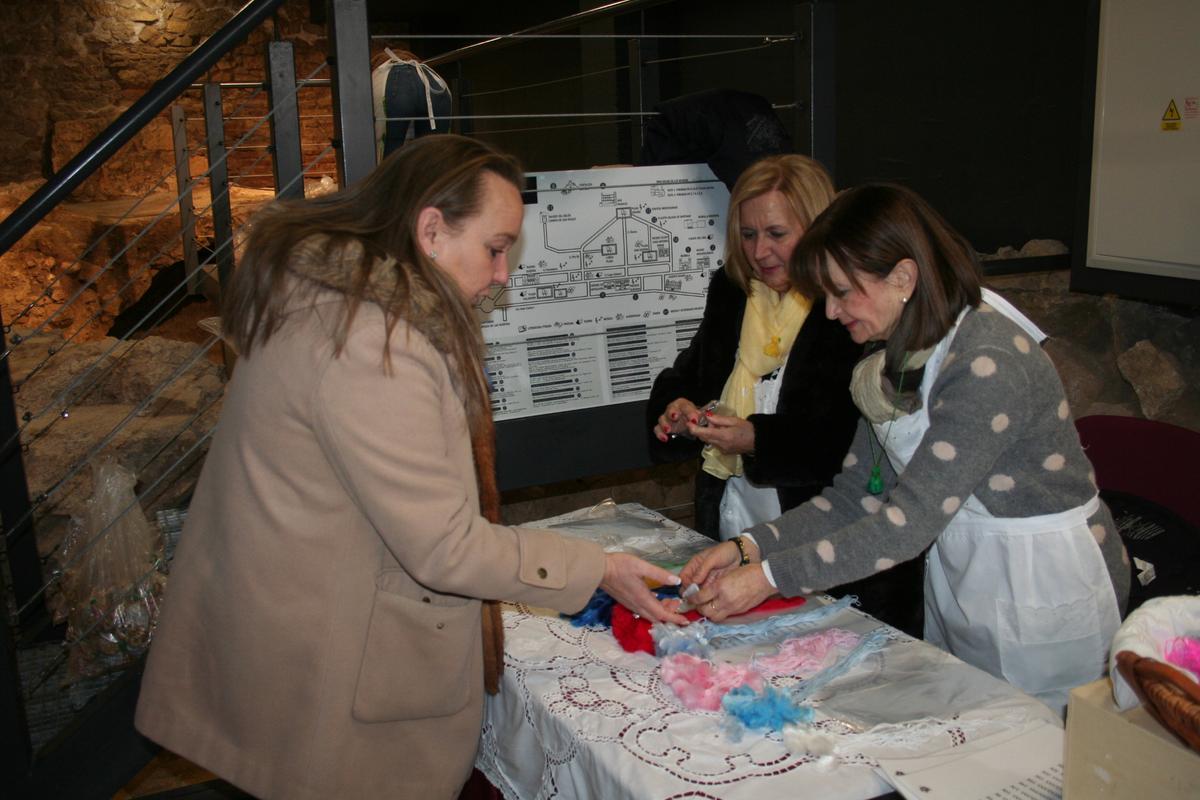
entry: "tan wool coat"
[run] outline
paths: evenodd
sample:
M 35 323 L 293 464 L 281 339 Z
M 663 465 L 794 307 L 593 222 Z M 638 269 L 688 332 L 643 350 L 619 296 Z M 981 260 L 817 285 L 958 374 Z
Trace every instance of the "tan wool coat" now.
M 479 598 L 510 599 L 573 613 L 585 605 L 603 575 L 603 554 L 596 545 L 540 531 L 490 524 L 481 516 L 466 418 L 444 359 L 423 336 L 400 322 L 391 335 L 391 375 L 383 372 L 384 323 L 378 306 L 362 304 L 340 357 L 332 357 L 331 329 L 340 320 L 338 295 L 324 291 L 315 305 L 302 305 L 274 337 L 239 360 L 174 560 L 159 628 L 148 658 L 135 723 L 143 734 L 257 796 L 269 798 L 454 798 L 471 770 L 480 731 L 483 699 Z

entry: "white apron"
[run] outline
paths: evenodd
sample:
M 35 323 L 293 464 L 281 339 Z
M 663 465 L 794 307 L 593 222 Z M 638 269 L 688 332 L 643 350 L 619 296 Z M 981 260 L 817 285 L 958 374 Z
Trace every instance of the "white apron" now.
M 1100 550 L 1086 522 L 1099 508 L 1098 496 L 1079 507 L 1055 514 L 1021 518 L 994 518 L 973 494 L 934 543 L 926 557 L 924 638 L 969 663 L 1007 681 L 1063 713 L 1070 689 L 1104 676 L 1107 650 L 1120 622 L 1115 592 Z M 896 472 L 902 473 L 929 428 L 929 394 L 958 328 L 957 322 L 927 361 L 921 387 L 922 406 L 916 413 L 873 426 Z M 1045 336 L 1006 302 L 993 302 L 994 294 L 984 300 L 1041 340 Z
M 744 474 L 730 477 L 726 481 L 719 507 L 719 537 L 723 542 L 741 534 L 748 528 L 765 521 L 776 519 L 782 515 L 777 488 L 770 486 L 759 486 L 752 483 Z M 755 414 L 776 414 L 781 389 L 788 362 L 787 358 L 772 380 L 758 380 L 755 389 Z

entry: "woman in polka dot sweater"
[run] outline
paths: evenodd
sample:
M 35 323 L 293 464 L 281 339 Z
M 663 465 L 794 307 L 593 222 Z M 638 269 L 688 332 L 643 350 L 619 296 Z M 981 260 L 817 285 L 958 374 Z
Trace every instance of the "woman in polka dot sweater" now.
M 896 185 L 868 185 L 844 192 L 812 225 L 791 261 L 793 284 L 826 297 L 826 313 L 842 323 L 856 343 L 882 343 L 856 367 L 851 389 L 863 417 L 834 484 L 808 502 L 694 558 L 680 576 L 704 585 L 695 601 L 716 620 L 744 611 L 776 592 L 789 596 L 807 594 L 886 570 L 929 549 L 925 583 L 926 639 L 1061 709 L 1070 688 L 1100 677 L 1130 589 L 1128 559 L 1107 508 L 1099 501 L 1093 473 L 1079 442 L 1057 372 L 1040 347 L 1041 331 L 997 295 L 980 287 L 979 270 L 971 246 L 916 194 Z

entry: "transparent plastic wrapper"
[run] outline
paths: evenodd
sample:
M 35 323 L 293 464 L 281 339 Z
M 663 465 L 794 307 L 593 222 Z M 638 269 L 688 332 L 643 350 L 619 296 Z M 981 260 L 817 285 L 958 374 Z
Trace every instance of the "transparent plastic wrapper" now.
M 621 552 L 631 554 L 669 570 L 678 571 L 694 555 L 715 544 L 713 541 L 637 504 L 618 504 L 610 498 L 589 508 L 546 520 L 535 524 L 569 535 L 595 542 L 607 552 Z
M 93 491 L 82 517 L 73 517 L 59 556 L 66 609 L 68 660 L 67 681 L 99 675 L 127 665 L 147 650 L 156 623 L 165 581 L 164 545 L 161 535 L 148 521 L 134 494 L 135 475 L 108 456 L 93 463 Z
M 853 674 L 844 677 L 815 694 L 812 699 L 819 702 L 822 711 L 861 730 L 867 730 L 877 725 L 912 722 L 926 718 L 950 719 L 982 704 L 1006 699 L 1013 690 L 1005 683 L 944 653 L 936 670 L 931 669 L 931 660 L 938 651 L 926 644 L 914 641 L 895 641 L 883 650 L 867 657 Z

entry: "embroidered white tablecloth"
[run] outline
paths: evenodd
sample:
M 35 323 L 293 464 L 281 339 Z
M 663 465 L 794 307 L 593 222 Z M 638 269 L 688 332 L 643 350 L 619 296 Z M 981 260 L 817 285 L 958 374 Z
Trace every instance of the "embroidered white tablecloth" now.
M 738 742 L 729 737 L 723 712 L 687 711 L 658 676 L 658 660 L 647 653 L 625 653 L 607 629 L 580 628 L 550 612 L 519 605 L 504 606 L 506 649 L 501 693 L 488 698 L 477 766 L 508 800 L 593 799 L 597 800 L 703 798 L 722 800 L 818 797 L 827 800 L 860 800 L 891 792 L 878 759 L 917 758 L 943 753 L 992 735 L 1043 724 L 1060 724 L 1044 705 L 929 645 L 895 632 L 887 648 L 827 687 L 830 694 L 857 697 L 870 718 L 874 703 L 883 722 L 899 722 L 911 717 L 888 706 L 919 705 L 930 674 L 943 674 L 948 682 L 960 687 L 953 700 L 957 713 L 916 723 L 869 728 L 825 715 L 818 701 L 815 727 L 838 743 L 835 757 L 790 753 L 778 733 L 745 732 Z M 861 612 L 849 608 L 823 623 L 864 633 L 881 624 Z M 902 664 L 920 685 L 909 692 L 886 681 L 870 682 L 891 664 Z M 771 683 L 786 689 L 788 678 L 771 678 Z M 978 707 L 969 699 L 972 692 L 979 696 Z

